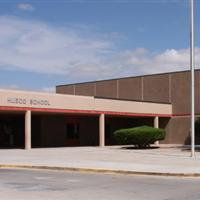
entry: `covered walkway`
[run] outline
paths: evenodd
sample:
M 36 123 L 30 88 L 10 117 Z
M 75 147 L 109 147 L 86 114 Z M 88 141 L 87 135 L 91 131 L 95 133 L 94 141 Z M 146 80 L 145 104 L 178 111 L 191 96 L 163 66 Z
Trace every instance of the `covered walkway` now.
M 112 133 L 117 129 L 122 128 L 126 128 L 138 125 L 150 125 L 158 128 L 160 123 L 162 128 L 166 128 L 169 120 L 172 114 L 172 108 L 171 104 L 132 101 L 108 99 L 104 99 L 92 97 L 54 94 L 34 92 L 7 90 L 0 90 L 1 99 L 0 104 L 0 146 L 15 147 L 19 146 L 27 149 L 31 149 L 31 147 L 74 146 L 96 146 L 98 145 L 102 147 L 106 144 L 113 144 Z

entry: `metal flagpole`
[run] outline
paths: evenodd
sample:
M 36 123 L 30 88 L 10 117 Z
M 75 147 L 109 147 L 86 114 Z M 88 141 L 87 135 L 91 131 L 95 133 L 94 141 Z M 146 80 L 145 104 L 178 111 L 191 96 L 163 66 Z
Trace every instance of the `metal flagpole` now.
M 191 157 L 194 158 L 195 156 L 195 92 L 194 69 L 194 0 L 190 0 L 190 35 L 190 62 L 191 80 Z

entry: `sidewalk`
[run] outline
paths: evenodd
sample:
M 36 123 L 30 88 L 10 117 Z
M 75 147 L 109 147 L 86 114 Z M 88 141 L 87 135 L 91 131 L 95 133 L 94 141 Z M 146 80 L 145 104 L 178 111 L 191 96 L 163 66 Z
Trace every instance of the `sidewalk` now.
M 139 174 L 181 176 L 200 176 L 200 150 L 196 150 L 196 159 L 191 158 L 189 149 L 178 146 L 161 145 L 161 148 L 146 149 L 140 150 L 123 148 L 119 146 L 111 146 L 102 148 L 98 147 L 77 147 L 55 148 L 43 148 L 33 149 L 26 151 L 22 149 L 0 149 L 0 167 L 18 167 L 22 166 L 26 168 L 43 168 L 67 170 L 92 171 L 99 172 L 126 173 Z

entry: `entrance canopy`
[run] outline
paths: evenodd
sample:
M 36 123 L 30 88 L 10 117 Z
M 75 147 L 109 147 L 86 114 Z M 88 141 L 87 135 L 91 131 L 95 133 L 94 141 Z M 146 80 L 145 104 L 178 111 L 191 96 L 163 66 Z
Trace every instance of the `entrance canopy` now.
M 108 140 L 110 140 L 109 135 L 118 128 L 122 128 L 132 126 L 137 124 L 137 120 L 133 120 L 133 118 L 138 117 L 140 118 L 140 124 L 151 124 L 155 127 L 159 127 L 159 118 L 170 118 L 172 115 L 172 108 L 171 104 L 147 102 L 107 99 L 92 97 L 46 93 L 9 90 L 0 90 L 0 146 L 5 147 L 15 147 L 24 145 L 25 149 L 29 149 L 33 146 L 45 147 L 48 146 L 61 146 L 93 144 L 103 147 Z M 114 119 L 115 117 L 120 119 L 118 120 Z M 152 118 L 150 120 L 144 118 Z
M 152 102 L 134 101 L 121 100 L 107 99 L 92 97 L 69 95 L 54 94 L 50 93 L 33 92 L 23 91 L 10 90 L 6 90 L 0 89 L 0 110 L 3 111 L 28 111 L 26 110 L 42 112 L 65 113 L 102 114 L 116 115 L 133 116 L 154 116 L 171 117 L 172 113 L 172 105 L 170 104 L 156 103 Z

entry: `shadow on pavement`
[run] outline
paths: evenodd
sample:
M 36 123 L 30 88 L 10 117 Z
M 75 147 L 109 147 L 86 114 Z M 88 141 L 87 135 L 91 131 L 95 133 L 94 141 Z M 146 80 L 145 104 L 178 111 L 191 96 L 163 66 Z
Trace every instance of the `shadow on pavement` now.
M 182 151 L 191 151 L 191 148 L 189 147 L 182 147 Z M 200 152 L 200 147 L 195 147 L 195 151 L 196 151 Z
M 134 150 L 143 150 L 156 149 L 161 148 L 156 146 L 145 147 L 141 148 L 133 146 L 127 146 L 125 147 L 121 147 L 121 149 Z

